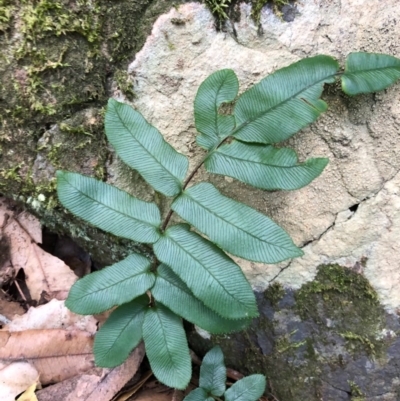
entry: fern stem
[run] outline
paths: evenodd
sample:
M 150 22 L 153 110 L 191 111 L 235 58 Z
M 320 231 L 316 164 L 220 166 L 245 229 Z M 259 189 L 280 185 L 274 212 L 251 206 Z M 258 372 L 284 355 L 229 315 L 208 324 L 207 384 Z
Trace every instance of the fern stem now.
M 216 145 L 208 152 L 207 153 L 193 170 L 184 182 L 182 187 L 182 191 L 174 198 L 172 202 L 184 191 L 190 182 L 201 167 L 205 162 L 209 156 L 231 137 L 232 136 L 227 136 Z M 163 231 L 164 232 L 174 212 L 171 208 L 169 210 L 165 219 L 161 227 L 161 231 Z

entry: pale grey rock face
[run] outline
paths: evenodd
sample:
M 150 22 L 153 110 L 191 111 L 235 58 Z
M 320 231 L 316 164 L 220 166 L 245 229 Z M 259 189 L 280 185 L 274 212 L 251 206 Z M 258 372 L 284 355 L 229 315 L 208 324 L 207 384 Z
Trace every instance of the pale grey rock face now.
M 400 84 L 379 93 L 349 98 L 336 87 L 326 90 L 323 96 L 330 108 L 319 120 L 290 139 L 287 144 L 295 148 L 301 160 L 311 157 L 329 157 L 330 162 L 324 173 L 310 185 L 298 191 L 272 193 L 254 189 L 227 178 L 212 175 L 211 180 L 226 194 L 250 205 L 271 217 L 289 232 L 297 245 L 302 246 L 305 253 L 304 257 L 277 265 L 264 265 L 238 260 L 255 289 L 263 290 L 274 281 L 296 290 L 314 278 L 319 265 L 335 263 L 357 270 L 368 278 L 385 308 L 392 313 L 400 307 L 400 194 Z M 238 76 L 242 91 L 277 69 L 288 65 L 304 57 L 322 54 L 334 56 L 343 64 L 347 54 L 354 51 L 380 52 L 400 56 L 400 8 L 397 0 L 349 0 L 343 1 L 301 0 L 296 3 L 296 14 L 291 22 L 283 21 L 267 7 L 262 10 L 261 17 L 262 35 L 250 16 L 251 9 L 249 4 L 239 4 L 240 20 L 228 25 L 227 32 L 217 32 L 210 12 L 201 4 L 189 3 L 172 10 L 158 19 L 142 50 L 136 56 L 129 69 L 137 96 L 133 104 L 164 136 L 168 142 L 189 157 L 192 168 L 204 153 L 196 144 L 193 111 L 193 101 L 198 87 L 207 76 L 218 69 L 232 68 Z M 195 180 L 209 179 L 209 175 L 203 170 L 196 175 Z M 123 99 L 117 92 L 116 98 Z

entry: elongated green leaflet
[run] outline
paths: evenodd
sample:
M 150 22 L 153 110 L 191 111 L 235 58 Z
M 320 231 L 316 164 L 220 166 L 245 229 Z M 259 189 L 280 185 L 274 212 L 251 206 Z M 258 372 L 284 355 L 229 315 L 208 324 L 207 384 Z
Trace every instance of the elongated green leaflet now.
M 191 360 L 187 343 L 186 336 L 181 319 L 162 305 L 158 304 L 158 306 L 150 309 L 146 312 L 143 327 L 143 337 L 147 356 L 154 374 L 159 381 L 168 386 L 179 389 L 185 389 L 191 377 Z
M 268 217 L 245 205 L 222 195 L 211 183 L 201 183 L 184 191 L 175 201 L 171 207 L 183 218 L 209 237 L 214 242 L 229 253 L 254 261 L 268 263 L 276 263 L 286 259 L 300 256 L 304 253 L 296 247 L 288 234 Z
M 93 351 L 94 351 L 96 365 L 103 367 L 112 367 L 117 366 L 124 362 L 134 348 L 138 345 L 142 338 L 142 326 L 146 310 L 148 309 L 149 299 L 146 294 L 115 309 L 96 335 L 95 338 Z
M 61 203 L 74 214 L 95 226 L 114 235 L 140 242 L 149 243 L 154 243 L 160 237 L 159 228 L 161 221 L 159 210 L 155 204 L 142 201 L 135 198 L 123 191 L 95 179 L 74 173 L 62 171 L 57 171 L 57 187 L 58 197 Z
M 221 334 L 228 333 L 245 329 L 250 323 L 252 319 L 233 320 L 224 318 L 204 305 L 201 301 L 196 298 L 184 282 L 173 272 L 171 268 L 162 263 L 157 270 L 157 278 L 155 283 L 151 290 L 153 296 L 156 300 L 164 305 L 178 315 L 201 328 L 213 334 Z
M 154 284 L 155 276 L 150 270 L 151 263 L 149 259 L 137 254 L 132 254 L 122 261 L 86 276 L 75 283 L 70 290 L 66 304 L 69 309 L 76 313 L 87 315 L 99 313 L 109 309 L 114 306 L 123 304 L 145 293 Z
M 257 401 L 261 397 L 265 390 L 266 384 L 266 380 L 264 376 L 260 374 L 254 374 L 241 379 L 235 383 L 225 392 L 224 397 L 225 401 Z
M 350 53 L 346 60 L 345 71 L 341 78 L 342 82 L 342 88 L 344 92 L 350 95 L 354 95 L 362 93 L 368 93 L 380 91 L 386 88 L 395 82 L 400 78 L 400 59 L 389 55 L 383 54 L 365 53 L 362 52 L 358 53 Z
M 200 387 L 192 391 L 185 397 L 183 401 L 215 401 L 213 397 L 208 397 L 208 395 L 207 391 Z
M 179 224 L 168 229 L 165 234 L 154 246 L 154 251 L 158 259 L 169 266 L 186 284 L 197 298 L 201 300 L 204 304 L 222 316 L 229 319 L 241 319 L 259 316 L 253 292 L 239 266 L 216 246 L 197 234 L 190 231 L 187 225 Z
M 199 386 L 203 388 L 212 395 L 219 397 L 223 395 L 225 391 L 226 373 L 226 368 L 224 362 L 224 357 L 221 348 L 217 346 L 211 349 L 204 357 L 201 366 L 200 371 Z
M 208 156 L 205 162 L 205 167 L 209 172 L 229 176 L 251 185 L 255 187 L 267 190 L 275 190 L 279 189 L 288 190 L 292 190 L 301 188 L 307 185 L 321 173 L 329 161 L 327 158 L 312 158 L 303 163 L 298 163 L 297 156 L 293 150 L 288 148 L 282 148 L 278 149 L 271 146 L 248 144 L 237 141 L 234 141 L 230 144 L 222 146 Z
M 331 83 L 335 81 L 335 75 L 339 67 L 337 61 L 330 57 L 321 55 L 301 60 L 287 67 L 281 69 L 263 79 L 240 96 L 234 109 L 234 113 L 236 120 L 236 127 L 233 136 L 244 141 L 271 144 L 280 142 L 287 139 L 300 130 L 317 119 L 322 112 L 326 111 L 327 105 L 320 97 L 325 83 Z
M 239 85 L 236 75 L 233 70 L 227 69 L 223 69 L 212 74 L 200 85 L 194 103 L 194 112 L 196 129 L 199 131 L 200 135 L 198 135 L 196 140 L 199 145 L 208 150 L 217 144 L 224 138 L 229 136 L 235 125 L 234 116 L 218 114 L 218 110 L 222 103 L 233 101 L 237 95 L 238 91 Z
M 177 152 L 172 146 L 167 143 L 157 129 L 147 122 L 141 114 L 128 105 L 109 99 L 105 120 L 105 129 L 108 139 L 115 149 L 117 153 L 126 164 L 138 171 L 149 184 L 157 191 L 167 196 L 175 196 L 181 191 L 182 183 L 188 168 L 188 159 L 183 155 Z

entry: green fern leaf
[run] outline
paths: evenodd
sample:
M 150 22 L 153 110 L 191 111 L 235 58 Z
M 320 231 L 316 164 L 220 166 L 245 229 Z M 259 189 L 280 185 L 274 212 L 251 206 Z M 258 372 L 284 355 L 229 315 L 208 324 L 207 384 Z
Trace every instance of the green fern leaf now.
M 197 298 L 201 300 L 204 304 L 222 316 L 229 319 L 242 319 L 258 316 L 256 301 L 252 290 L 250 286 L 238 265 L 218 248 L 214 245 L 194 232 L 189 231 L 189 227 L 183 224 L 179 224 L 168 229 L 165 234 L 154 246 L 154 251 L 158 259 L 169 266 L 186 284 Z
M 268 263 L 276 263 L 286 259 L 300 256 L 304 253 L 292 243 L 293 242 L 286 232 L 266 216 L 247 206 L 222 195 L 211 183 L 201 183 L 184 191 L 174 202 L 171 207 L 183 218 L 209 237 L 212 241 L 231 254 L 254 261 Z
M 233 101 L 237 95 L 239 86 L 237 78 L 233 70 L 227 69 L 223 69 L 212 74 L 200 85 L 194 103 L 194 107 L 195 125 L 200 134 L 196 140 L 199 145 L 208 150 L 219 143 L 224 138 L 229 136 L 235 125 L 234 116 L 218 114 L 218 110 L 221 104 Z
M 146 312 L 143 327 L 143 337 L 147 356 L 149 360 L 152 371 L 159 381 L 168 386 L 179 389 L 185 389 L 191 377 L 191 360 L 184 330 L 181 319 L 162 305 L 158 304 L 157 306 L 150 309 Z
M 358 52 L 360 53 L 352 53 L 348 55 L 345 66 L 345 71 L 341 78 L 343 91 L 347 94 L 352 95 L 375 92 L 385 89 L 400 78 L 400 59 L 389 55 Z
M 209 308 L 204 305 L 201 301 L 196 298 L 184 282 L 173 272 L 171 268 L 162 263 L 157 270 L 157 278 L 155 283 L 151 290 L 153 296 L 156 300 L 164 305 L 181 317 L 203 329 L 213 334 L 220 334 L 243 330 L 250 324 L 251 319 L 235 320 L 227 319 L 223 318 Z
M 226 368 L 224 362 L 224 357 L 221 348 L 217 346 L 211 349 L 204 357 L 201 365 L 200 372 L 199 386 L 206 390 L 210 394 L 218 397 L 223 395 L 225 391 L 226 373 Z
M 65 304 L 71 310 L 76 313 L 87 315 L 99 313 L 109 309 L 114 306 L 123 304 L 145 293 L 155 283 L 155 275 L 150 271 L 151 261 L 143 256 L 136 254 L 132 254 L 125 259 L 113 265 L 88 275 L 78 281 L 72 286 Z
M 239 141 L 234 141 L 230 144 L 221 146 L 206 159 L 205 164 L 205 168 L 210 172 L 232 177 L 258 188 L 269 190 L 292 190 L 301 188 L 307 185 L 319 175 L 326 166 L 328 162 L 328 158 L 312 158 L 303 163 L 298 163 L 297 156 L 293 149 L 283 148 L 278 149 L 271 146 L 248 144 L 243 143 Z
M 105 128 L 106 134 L 110 142 L 114 147 L 117 153 L 126 164 L 139 172 L 146 181 L 157 191 L 167 196 L 175 196 L 181 191 L 182 183 L 188 168 L 188 159 L 183 155 L 177 152 L 172 146 L 167 143 L 157 129 L 147 122 L 141 114 L 128 105 L 111 99 L 109 100 L 105 119 Z
M 322 112 L 326 111 L 327 105 L 320 97 L 325 83 L 331 83 L 335 81 L 335 75 L 339 67 L 337 61 L 330 57 L 321 55 L 301 60 L 287 67 L 281 69 L 263 79 L 240 96 L 235 106 L 234 113 L 236 120 L 236 126 L 233 136 L 244 141 L 271 144 L 283 141 L 317 119 Z
M 202 388 L 200 387 L 193 390 L 182 400 L 185 401 L 214 401 L 216 400 L 212 397 L 209 397 L 207 391 L 206 391 Z
M 241 379 L 235 383 L 226 391 L 224 395 L 225 401 L 257 401 L 261 397 L 265 390 L 266 384 L 266 380 L 264 376 L 260 374 L 254 374 Z
M 110 368 L 119 365 L 125 361 L 131 351 L 138 345 L 142 338 L 142 325 L 144 320 L 145 312 L 148 309 L 149 299 L 146 294 L 115 309 L 107 320 L 96 334 L 93 349 L 95 357 L 95 362 L 97 366 L 106 367 Z
M 200 387 L 191 391 L 183 400 L 184 401 L 215 401 L 213 397 L 209 397 L 207 391 Z
M 61 203 L 75 215 L 81 218 L 95 226 L 114 235 L 145 243 L 153 243 L 157 241 L 160 236 L 159 229 L 161 219 L 159 210 L 155 204 L 142 201 L 135 198 L 123 191 L 95 179 L 74 173 L 62 171 L 57 171 L 57 187 L 58 197 Z

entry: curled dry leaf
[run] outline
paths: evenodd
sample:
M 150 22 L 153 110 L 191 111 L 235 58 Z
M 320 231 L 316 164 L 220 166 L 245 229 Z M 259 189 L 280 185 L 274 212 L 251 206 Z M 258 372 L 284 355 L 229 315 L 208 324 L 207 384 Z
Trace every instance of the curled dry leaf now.
M 22 315 L 25 313 L 25 309 L 22 307 L 20 303 L 9 300 L 4 293 L 0 292 L 0 312 L 2 316 L 7 319 L 2 319 L 0 317 L 0 324 L 4 324 L 6 320 L 11 320 L 16 315 Z
M 14 269 L 15 276 L 21 268 L 24 270 L 27 285 L 32 299 L 39 302 L 42 292 L 47 293 L 50 298 L 65 299 L 71 286 L 78 279 L 71 270 L 64 262 L 42 250 L 36 243 L 41 239 L 40 225 L 37 219 L 24 213 L 18 214 L 11 209 L 8 202 L 1 198 L 0 203 L 0 225 L 2 228 L 2 238 L 5 238 L 9 247 L 9 257 L 11 265 Z

